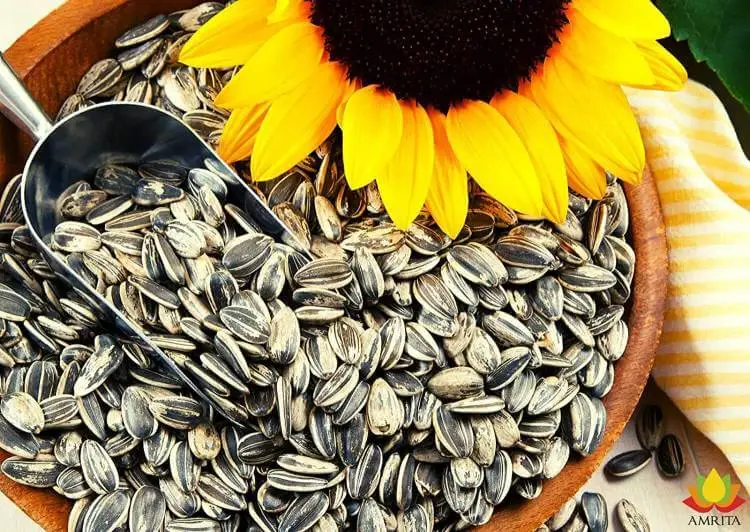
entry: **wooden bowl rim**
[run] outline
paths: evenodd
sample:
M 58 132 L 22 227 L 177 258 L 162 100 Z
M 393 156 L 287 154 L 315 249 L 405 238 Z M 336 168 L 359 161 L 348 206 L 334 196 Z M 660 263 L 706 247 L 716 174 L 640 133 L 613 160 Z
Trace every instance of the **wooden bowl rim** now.
M 601 464 L 633 413 L 648 379 L 661 333 L 665 304 L 668 268 L 665 229 L 655 184 L 647 168 L 642 185 L 624 187 L 630 208 L 632 241 L 637 258 L 628 323 L 630 335 L 625 356 L 617 363 L 617 378 L 611 393 L 605 399 L 608 418 L 604 439 L 598 450 L 589 457 L 573 461 L 566 466 L 564 474 L 546 482 L 541 498 L 500 509 L 482 531 L 503 530 L 508 527 L 533 530 L 540 525 L 581 488 Z M 69 0 L 41 20 L 21 36 L 4 54 L 22 79 L 32 78 L 39 67 L 61 44 L 99 19 L 132 2 L 150 0 Z M 33 520 L 46 529 L 65 530 L 65 523 L 61 518 L 70 505 L 53 492 L 37 490 L 18 485 L 0 474 L 0 489 Z M 196 5 L 200 0 L 183 0 Z M 6 458 L 8 453 L 0 452 L 0 458 Z M 0 170 L 3 165 L 3 157 L 0 157 Z
M 66 0 L 63 4 L 57 7 L 25 32 L 4 53 L 6 59 L 21 78 L 25 80 L 29 74 L 64 42 L 69 38 L 85 28 L 94 21 L 134 0 Z M 82 11 L 88 13 L 87 17 L 79 16 Z M 41 42 L 37 35 L 42 35 L 45 39 Z

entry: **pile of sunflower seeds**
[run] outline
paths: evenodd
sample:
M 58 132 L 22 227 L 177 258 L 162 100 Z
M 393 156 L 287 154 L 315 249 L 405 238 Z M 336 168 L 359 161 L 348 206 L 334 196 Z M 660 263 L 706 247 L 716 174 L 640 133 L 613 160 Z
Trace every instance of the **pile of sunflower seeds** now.
M 512 498 L 531 499 L 541 495 L 543 480 L 560 474 L 572 453 L 587 455 L 601 442 L 607 415 L 601 400 L 613 386 L 615 362 L 623 355 L 629 331 L 622 319 L 634 271 L 635 255 L 626 240 L 629 216 L 622 188 L 611 178 L 605 198 L 593 203 L 571 193 L 569 216 L 563 224 L 524 219 L 475 189 L 465 229 L 453 242 L 424 214 L 405 232 L 390 224 L 375 186 L 350 190 L 341 171 L 340 140 L 334 136 L 288 174 L 255 189 L 295 236 L 279 242 L 261 233 L 251 216 L 227 198 L 226 176 L 214 167 L 186 169 L 170 161 L 147 161 L 135 167 L 106 166 L 65 191 L 57 206 L 64 220 L 47 239 L 73 269 L 188 373 L 235 423 L 227 423 L 134 345 L 110 336 L 81 298 L 59 286 L 22 225 L 15 180 L 0 198 L 4 259 L 0 293 L 2 400 L 0 404 L 0 446 L 15 455 L 2 469 L 11 479 L 37 487 L 50 487 L 76 502 L 70 517 L 71 530 L 95 531 L 128 526 L 133 530 L 332 530 L 357 527 L 367 530 L 449 530 L 487 523 L 495 507 Z M 103 98 L 151 101 L 178 115 L 210 141 L 216 142 L 227 114 L 211 105 L 212 96 L 233 73 L 192 69 L 174 64 L 179 46 L 223 5 L 211 2 L 187 11 L 153 19 L 118 38 L 118 58 L 95 65 L 60 111 L 61 116 Z M 209 128 L 195 116 L 216 119 Z
M 600 443 L 607 416 L 600 399 L 612 388 L 615 361 L 622 355 L 628 337 L 621 304 L 633 270 L 632 252 L 623 238 L 628 213 L 619 185 L 613 183 L 606 199 L 593 206 L 576 197 L 567 223 L 560 225 L 506 223 L 488 212 L 490 199 L 476 196 L 486 210 L 473 212 L 473 220 L 490 219 L 486 226 L 472 225 L 453 243 L 424 218 L 403 233 L 379 213 L 348 221 L 314 186 L 327 179 L 318 170 L 315 184 L 300 170 L 273 183 L 267 197 L 283 199 L 272 206 L 304 239 L 278 242 L 260 232 L 249 214 L 227 201 L 225 177 L 208 167 L 188 169 L 168 161 L 149 161 L 137 167 L 107 166 L 63 192 L 57 205 L 64 219 L 47 240 L 73 270 L 136 324 L 245 430 L 224 423 L 132 344 L 122 344 L 96 328 L 96 314 L 78 298 L 47 295 L 52 272 L 36 254 L 25 226 L 8 225 L 4 266 L 9 275 L 0 305 L 6 324 L 24 323 L 9 341 L 1 413 L 5 426 L 2 446 L 16 455 L 2 469 L 12 479 L 38 487 L 54 486 L 62 495 L 81 500 L 70 519 L 93 531 L 105 520 L 120 523 L 138 517 L 174 530 L 237 527 L 241 516 L 265 530 L 334 529 L 356 524 L 359 528 L 416 530 L 484 524 L 509 494 L 528 499 L 540 496 L 543 480 L 558 475 L 573 451 L 586 456 Z M 319 169 L 334 155 L 329 151 L 317 155 Z M 300 250 L 308 248 L 318 256 L 311 260 Z M 313 233 L 327 244 L 312 246 Z
M 574 497 L 570 499 L 541 527 L 535 532 L 607 532 L 609 528 L 609 510 L 605 499 L 600 493 L 590 492 L 584 492 L 580 498 L 580 505 Z M 628 500 L 623 499 L 617 504 L 615 513 L 621 528 L 626 532 L 650 532 L 650 526 L 645 516 Z

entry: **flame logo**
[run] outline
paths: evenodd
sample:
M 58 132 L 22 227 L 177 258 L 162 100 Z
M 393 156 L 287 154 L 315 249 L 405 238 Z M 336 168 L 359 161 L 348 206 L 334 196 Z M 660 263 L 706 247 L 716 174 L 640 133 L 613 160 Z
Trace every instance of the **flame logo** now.
M 683 500 L 683 503 L 692 509 L 701 513 L 706 513 L 715 507 L 719 512 L 726 513 L 731 512 L 746 502 L 745 500 L 737 495 L 740 489 L 740 484 L 731 484 L 731 479 L 729 474 L 721 476 L 714 467 L 706 476 L 698 475 L 696 484 L 689 487 L 689 491 L 691 496 Z

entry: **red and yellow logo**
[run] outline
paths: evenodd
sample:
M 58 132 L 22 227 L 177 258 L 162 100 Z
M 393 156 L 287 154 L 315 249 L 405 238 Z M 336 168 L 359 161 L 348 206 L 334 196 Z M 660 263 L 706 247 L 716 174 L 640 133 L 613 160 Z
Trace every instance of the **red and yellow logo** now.
M 747 501 L 737 495 L 740 489 L 740 484 L 731 484 L 731 479 L 729 474 L 722 476 L 721 477 L 714 467 L 706 476 L 698 475 L 697 480 L 695 485 L 689 487 L 689 491 L 691 496 L 683 500 L 683 503 L 692 509 L 698 512 L 703 513 L 709 512 L 712 508 L 716 508 L 719 512 L 726 513 L 730 512 L 736 509 Z

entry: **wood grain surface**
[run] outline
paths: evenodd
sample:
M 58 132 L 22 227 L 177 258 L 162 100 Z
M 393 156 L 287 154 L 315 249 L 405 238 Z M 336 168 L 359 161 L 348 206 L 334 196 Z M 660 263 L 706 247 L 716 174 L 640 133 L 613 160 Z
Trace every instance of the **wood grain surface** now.
M 563 502 L 576 493 L 600 466 L 603 459 L 616 441 L 634 410 L 648 378 L 662 326 L 667 270 L 666 243 L 663 222 L 654 184 L 648 172 L 641 186 L 625 188 L 631 212 L 631 228 L 637 261 L 631 305 L 627 318 L 631 330 L 626 355 L 618 362 L 615 385 L 604 401 L 609 415 L 604 439 L 597 452 L 588 457 L 572 461 L 560 476 L 545 483 L 542 495 L 537 500 L 502 508 L 483 529 L 487 531 L 515 530 L 532 531 L 547 519 Z M 80 77 L 95 61 L 112 55 L 114 39 L 129 27 L 152 16 L 197 4 L 198 0 L 69 0 L 26 33 L 6 53 L 7 59 L 25 81 L 34 95 L 52 117 L 62 102 L 73 91 Z M 53 492 L 19 486 L 0 475 L 0 490 L 47 531 L 65 531 L 70 503 Z M 0 184 L 21 170 L 32 143 L 5 120 L 0 118 Z M 8 456 L 0 453 L 0 460 Z

